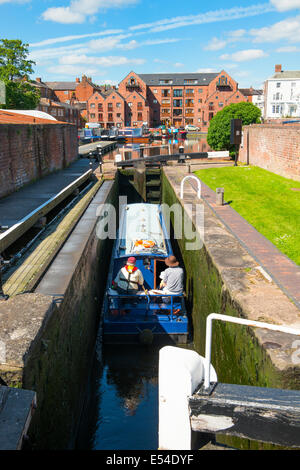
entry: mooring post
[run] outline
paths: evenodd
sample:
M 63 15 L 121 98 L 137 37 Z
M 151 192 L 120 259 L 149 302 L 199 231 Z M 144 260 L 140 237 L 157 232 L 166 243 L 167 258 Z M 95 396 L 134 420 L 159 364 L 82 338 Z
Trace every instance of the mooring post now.
M 224 188 L 216 188 L 216 204 L 219 205 L 224 205 Z
M 192 443 L 192 431 L 190 421 L 188 402 L 189 397 L 193 394 L 203 380 L 205 373 L 205 359 L 196 352 L 176 347 L 170 346 L 164 346 L 159 353 L 159 449 L 178 450 L 190 450 Z M 213 367 L 211 365 L 211 378 L 216 381 L 217 377 Z

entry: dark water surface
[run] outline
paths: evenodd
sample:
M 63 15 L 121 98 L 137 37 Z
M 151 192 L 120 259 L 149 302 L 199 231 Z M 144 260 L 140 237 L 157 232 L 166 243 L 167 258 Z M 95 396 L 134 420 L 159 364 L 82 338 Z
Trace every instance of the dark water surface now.
M 80 429 L 77 448 L 95 450 L 156 450 L 158 446 L 158 348 L 151 347 L 114 345 L 105 347 L 102 356 L 102 362 L 95 358 L 92 376 L 90 380 L 87 404 Z

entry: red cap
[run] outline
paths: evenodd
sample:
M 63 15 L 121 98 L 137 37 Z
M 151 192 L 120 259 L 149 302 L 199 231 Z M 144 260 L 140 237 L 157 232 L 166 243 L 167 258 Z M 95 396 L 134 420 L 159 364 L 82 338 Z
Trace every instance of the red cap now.
M 136 262 L 136 258 L 134 257 L 129 257 L 127 261 L 127 264 L 135 264 Z

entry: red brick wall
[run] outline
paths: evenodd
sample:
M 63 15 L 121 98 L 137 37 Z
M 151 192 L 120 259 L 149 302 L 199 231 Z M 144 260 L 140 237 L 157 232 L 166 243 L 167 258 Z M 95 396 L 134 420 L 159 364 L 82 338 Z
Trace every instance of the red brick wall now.
M 295 180 L 300 181 L 300 126 L 295 125 L 266 124 L 262 125 L 245 126 L 243 129 L 243 147 L 240 148 L 239 157 L 239 161 L 252 164 L 280 175 Z
M 17 190 L 21 187 L 54 171 L 65 167 L 78 157 L 78 139 L 76 126 L 67 124 L 52 124 L 36 125 L 14 124 L 0 124 L 0 198 Z

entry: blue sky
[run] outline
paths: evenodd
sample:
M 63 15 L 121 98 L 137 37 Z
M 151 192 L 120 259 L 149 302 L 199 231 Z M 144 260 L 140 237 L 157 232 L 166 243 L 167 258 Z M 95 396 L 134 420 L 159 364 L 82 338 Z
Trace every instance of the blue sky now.
M 1 29 L 0 38 L 19 39 L 29 44 L 30 58 L 36 62 L 32 78 L 41 77 L 43 81 L 72 81 L 83 74 L 91 76 L 94 82 L 100 84 L 107 83 L 118 84 L 132 69 L 138 73 L 186 72 L 219 71 L 224 69 L 238 82 L 240 87 L 261 87 L 264 80 L 273 74 L 275 64 L 282 64 L 283 70 L 300 70 L 300 0 L 236 0 L 204 2 L 193 0 L 184 1 L 172 0 L 0 0 Z

